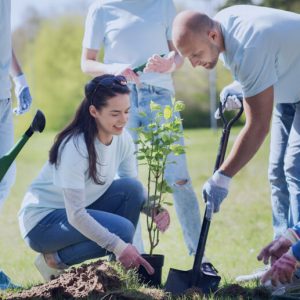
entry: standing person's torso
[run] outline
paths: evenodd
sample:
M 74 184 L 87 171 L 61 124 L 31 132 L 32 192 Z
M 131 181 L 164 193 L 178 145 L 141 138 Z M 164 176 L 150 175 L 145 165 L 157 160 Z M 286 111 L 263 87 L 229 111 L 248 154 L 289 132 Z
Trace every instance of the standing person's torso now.
M 133 68 L 143 64 L 154 54 L 167 54 L 169 51 L 168 42 L 171 38 L 172 21 L 176 13 L 172 0 L 101 0 L 97 0 L 90 7 L 86 22 L 85 34 L 82 46 L 91 49 L 97 49 L 104 48 L 104 63 L 120 63 L 129 64 Z M 173 90 L 172 80 L 170 74 L 149 73 L 145 74 L 141 74 L 141 81 L 148 84 L 164 87 Z
M 11 61 L 12 50 L 11 37 L 11 0 L 0 0 L 0 99 L 10 98 L 11 94 L 10 91 L 11 85 L 9 76 Z
M 300 87 L 299 83 L 300 73 L 300 15 L 290 12 L 263 7 L 244 5 L 238 5 L 222 10 L 215 16 L 215 20 L 221 23 L 224 37 L 225 47 L 225 51 L 220 57 L 224 62 L 225 66 L 231 70 L 234 78 L 241 83 L 245 96 L 250 97 L 256 95 L 272 85 L 274 86 L 274 98 L 276 102 L 283 103 L 294 103 L 300 101 Z
M 80 189 L 85 191 L 85 207 L 91 204 L 104 194 L 111 184 L 118 173 L 120 177 L 133 177 L 137 176 L 134 154 L 135 148 L 131 137 L 127 131 L 119 136 L 114 136 L 111 144 L 107 146 L 103 144 L 96 138 L 95 141 L 95 147 L 97 155 L 97 171 L 98 179 L 104 183 L 100 184 L 95 183 L 93 179 L 89 177 L 89 169 L 87 148 L 82 134 L 77 137 L 70 139 L 64 146 L 57 166 L 53 165 L 48 162 L 46 163 L 38 176 L 30 186 L 24 198 L 19 215 L 20 226 L 23 237 L 43 218 L 48 214 L 55 209 L 61 209 L 65 208 L 63 193 L 63 189 Z

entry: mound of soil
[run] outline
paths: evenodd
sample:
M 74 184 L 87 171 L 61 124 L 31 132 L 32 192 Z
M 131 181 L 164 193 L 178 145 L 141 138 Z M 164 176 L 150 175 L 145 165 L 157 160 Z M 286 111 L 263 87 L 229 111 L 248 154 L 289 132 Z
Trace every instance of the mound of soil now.
M 115 290 L 121 288 L 121 282 L 116 271 L 103 261 L 100 260 L 89 264 L 84 264 L 77 268 L 73 267 L 64 273 L 49 282 L 35 286 L 27 290 L 24 290 L 18 293 L 11 293 L 6 296 L 6 299 L 30 299 L 34 298 L 47 299 L 55 299 L 59 298 L 68 299 L 81 299 L 96 295 L 100 297 L 106 294 L 107 291 Z
M 237 284 L 231 284 L 219 289 L 215 294 L 215 296 L 219 299 L 226 298 L 243 300 L 245 299 L 266 300 L 271 299 L 271 295 L 269 291 L 264 287 L 260 287 L 252 288 L 252 289 L 241 286 Z
M 120 276 L 114 268 L 113 268 L 105 261 L 98 260 L 98 261 L 88 264 L 84 264 L 77 268 L 73 267 L 66 272 L 46 283 L 34 286 L 27 290 L 25 290 L 15 293 L 10 293 L 5 295 L 5 299 L 10 300 L 37 299 L 96 299 L 119 300 L 161 300 L 165 299 L 165 295 L 162 290 L 146 288 L 142 288 L 139 290 L 123 290 Z

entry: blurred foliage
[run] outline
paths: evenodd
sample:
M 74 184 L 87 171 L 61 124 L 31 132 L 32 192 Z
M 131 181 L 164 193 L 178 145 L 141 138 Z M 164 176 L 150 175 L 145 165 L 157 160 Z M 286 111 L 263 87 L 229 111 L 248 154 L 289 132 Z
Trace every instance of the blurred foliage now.
M 31 8 L 28 12 L 24 25 L 15 31 L 13 37 L 15 50 L 26 75 L 33 98 L 33 108 L 31 115 L 35 113 L 35 108 L 39 108 L 45 113 L 47 121 L 46 130 L 61 130 L 71 118 L 83 97 L 85 84 L 90 78 L 82 73 L 80 66 L 81 49 L 84 27 L 84 17 L 76 15 L 62 16 L 57 16 L 51 18 L 40 17 L 35 9 Z M 193 69 L 187 60 L 183 67 L 173 75 L 176 91 L 176 99 L 185 101 L 186 108 L 182 114 L 184 128 L 210 127 L 210 112 L 208 71 L 202 68 Z M 231 74 L 218 64 L 217 75 L 217 95 L 223 86 L 231 82 Z M 30 114 L 25 114 L 18 122 L 29 124 Z
M 38 107 L 45 113 L 47 121 L 47 129 L 58 130 L 65 126 L 68 121 L 74 113 L 84 94 L 84 85 L 90 79 L 82 73 L 80 68 L 81 46 L 84 26 L 83 25 L 83 17 L 73 16 L 62 17 L 53 19 L 40 20 L 35 15 L 35 19 L 32 18 L 28 19 L 24 26 L 15 32 L 14 37 L 14 42 L 19 41 L 16 44 L 16 51 L 18 55 L 22 60 L 22 66 L 26 75 L 31 91 L 34 100 L 33 107 Z M 34 33 L 31 29 L 34 28 Z
M 300 11 L 300 1 L 298 0 L 263 0 L 259 1 L 255 0 L 227 0 L 223 6 L 222 7 L 222 8 L 234 5 L 243 4 L 250 4 L 255 5 L 260 4 L 258 5 L 269 7 L 291 11 L 299 13 Z

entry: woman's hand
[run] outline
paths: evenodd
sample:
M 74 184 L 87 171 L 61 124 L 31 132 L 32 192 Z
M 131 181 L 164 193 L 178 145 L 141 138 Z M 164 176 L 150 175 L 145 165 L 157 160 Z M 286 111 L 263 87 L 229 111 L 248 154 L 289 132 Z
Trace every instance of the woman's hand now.
M 150 275 L 154 273 L 154 270 L 152 266 L 142 257 L 134 246 L 130 244 L 128 244 L 128 245 L 123 251 L 119 257 L 117 258 L 126 269 L 130 269 L 133 268 L 138 269 L 140 265 L 142 265 Z
M 154 221 L 159 231 L 164 232 L 167 230 L 170 224 L 170 216 L 167 210 L 165 209 L 163 209 L 154 216 Z

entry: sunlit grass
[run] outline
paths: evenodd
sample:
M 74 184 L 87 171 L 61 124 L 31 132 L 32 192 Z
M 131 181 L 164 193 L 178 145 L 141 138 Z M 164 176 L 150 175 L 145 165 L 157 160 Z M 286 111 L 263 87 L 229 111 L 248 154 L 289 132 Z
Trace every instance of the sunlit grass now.
M 267 141 L 253 160 L 234 178 L 229 195 L 222 206 L 220 213 L 214 215 L 209 234 L 206 254 L 220 272 L 223 282 L 233 282 L 234 277 L 238 275 L 251 272 L 257 267 L 261 265 L 256 259 L 257 252 L 272 238 L 271 211 L 269 197 L 269 187 L 267 179 L 268 147 Z M 33 261 L 36 254 L 26 246 L 20 235 L 18 227 L 17 214 L 24 194 L 29 184 L 37 175 L 47 158 L 48 152 L 55 134 L 51 132 L 45 132 L 41 134 L 35 134 L 27 143 L 17 159 L 17 180 L 3 209 L 0 220 L 0 267 L 17 283 L 27 286 L 41 281 L 41 278 L 34 266 Z M 221 131 L 215 132 L 208 129 L 185 130 L 187 150 L 187 155 L 190 173 L 199 200 L 202 214 L 205 208 L 200 196 L 202 186 L 206 179 L 212 174 L 220 137 Z M 155 252 L 165 254 L 165 263 L 163 275 L 165 281 L 170 267 L 185 270 L 192 268 L 193 259 L 187 254 L 187 250 L 184 244 L 180 227 L 172 206 L 170 210 L 172 217 L 171 226 L 169 230 L 161 236 L 161 241 Z M 234 129 L 231 135 L 230 145 L 234 139 L 239 129 Z M 17 137 L 23 129 L 17 129 Z M 145 241 L 147 236 L 143 225 Z M 141 178 L 145 177 L 141 170 Z

